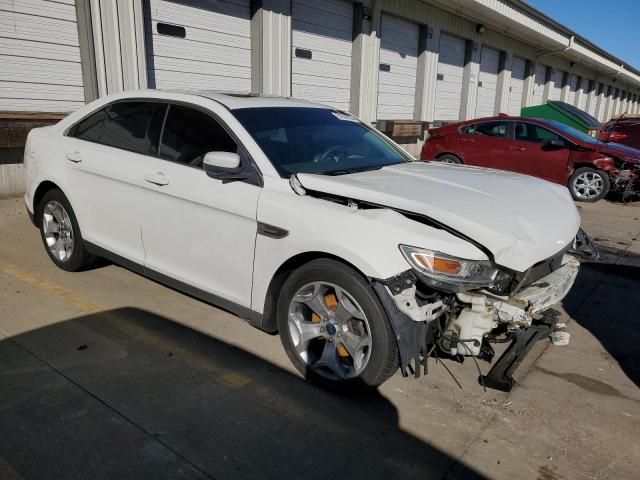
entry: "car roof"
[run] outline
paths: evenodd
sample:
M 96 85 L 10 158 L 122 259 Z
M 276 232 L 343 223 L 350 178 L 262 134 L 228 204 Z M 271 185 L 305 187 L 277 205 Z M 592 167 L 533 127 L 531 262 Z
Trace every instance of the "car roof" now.
M 110 95 L 110 99 L 147 97 L 156 99 L 175 100 L 174 96 L 181 96 L 202 97 L 210 99 L 219 103 L 231 110 L 246 108 L 287 107 L 295 107 L 324 108 L 333 109 L 333 107 L 313 102 L 286 97 L 270 96 L 248 92 L 244 93 L 207 90 L 154 89 L 143 89 L 141 90 L 129 91 L 113 95 Z M 196 97 L 193 101 L 197 101 Z

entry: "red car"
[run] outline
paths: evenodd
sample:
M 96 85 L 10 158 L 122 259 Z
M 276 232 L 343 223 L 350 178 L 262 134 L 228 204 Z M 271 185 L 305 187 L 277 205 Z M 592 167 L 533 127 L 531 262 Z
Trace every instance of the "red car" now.
M 602 142 L 557 121 L 501 115 L 497 117 L 476 119 L 429 130 L 429 136 L 422 149 L 421 159 L 426 161 L 433 160 L 494 168 L 527 174 L 567 186 L 575 200 L 591 202 L 601 199 L 611 190 L 621 192 L 625 195 L 636 193 L 640 188 L 640 151 L 620 144 Z
M 612 120 L 604 124 L 598 131 L 598 139 L 603 142 L 618 143 L 626 145 L 635 148 L 640 149 L 640 118 L 637 117 L 633 118 L 626 117 L 624 118 Z

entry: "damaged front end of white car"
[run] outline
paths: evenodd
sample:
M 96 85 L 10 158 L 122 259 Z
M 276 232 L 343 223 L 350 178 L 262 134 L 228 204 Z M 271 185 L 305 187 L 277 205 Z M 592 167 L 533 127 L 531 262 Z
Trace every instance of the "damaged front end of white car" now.
M 425 227 L 425 236 L 416 239 L 429 245 L 431 232 L 444 232 L 462 242 L 477 256 L 475 260 L 459 257 L 421 245 L 398 243 L 397 248 L 406 262 L 406 270 L 386 278 L 368 278 L 384 307 L 395 334 L 398 345 L 401 371 L 404 376 L 426 374 L 428 358 L 444 358 L 462 362 L 467 357 L 493 362 L 495 354 L 493 344 L 508 343 L 507 348 L 488 373 L 479 377 L 480 384 L 486 387 L 509 392 L 515 383 L 512 375 L 536 342 L 550 336 L 556 329 L 558 314 L 551 307 L 560 303 L 570 290 L 578 274 L 581 258 L 595 259 L 599 256 L 596 248 L 579 226 L 579 215 L 566 190 L 556 185 L 519 175 L 467 168 L 418 164 L 408 164 L 339 178 L 303 175 L 292 178 L 292 185 L 299 193 L 349 206 L 354 213 L 372 211 L 390 211 Z M 390 224 L 388 237 L 401 238 L 403 233 L 393 229 Z
M 514 386 L 513 373 L 536 342 L 549 336 L 556 328 L 557 314 L 551 308 L 564 298 L 575 281 L 580 265 L 577 255 L 597 256 L 597 252 L 582 230 L 579 235 L 582 248 L 565 249 L 552 257 L 535 265 L 523 273 L 511 272 L 496 266 L 489 261 L 468 261 L 439 253 L 404 245 L 399 247 L 413 268 L 391 278 L 372 280 L 373 286 L 383 303 L 396 333 L 401 357 L 402 375 L 427 373 L 427 361 L 430 356 L 437 355 L 460 361 L 467 357 L 476 357 L 491 363 L 495 354 L 492 344 L 511 343 L 487 375 L 480 375 L 479 382 L 485 387 L 509 392 Z

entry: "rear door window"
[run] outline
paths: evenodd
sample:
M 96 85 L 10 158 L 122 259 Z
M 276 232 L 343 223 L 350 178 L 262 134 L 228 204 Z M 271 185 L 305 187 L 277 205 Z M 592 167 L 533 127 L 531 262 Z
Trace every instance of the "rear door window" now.
M 93 142 L 99 142 L 102 127 L 106 114 L 107 108 L 98 111 L 90 115 L 76 124 L 69 136 L 71 136 L 83 140 Z
M 564 139 L 555 133 L 547 129 L 537 125 L 526 123 L 517 123 L 514 132 L 515 140 L 524 141 L 541 144 L 544 144 L 551 140 L 558 140 L 564 143 Z
M 163 118 L 166 104 L 155 102 L 135 101 L 133 102 L 119 102 L 111 105 L 103 124 L 99 142 L 106 145 L 142 154 L 154 154 L 157 145 L 159 134 L 158 120 L 152 123 L 152 119 Z M 157 110 L 158 116 L 154 115 Z
M 233 139 L 216 119 L 204 112 L 190 107 L 179 105 L 170 105 L 166 120 L 160 145 L 159 156 L 164 159 L 196 167 L 201 166 L 205 153 L 217 151 L 237 153 L 239 148 Z
M 463 132 L 464 133 L 472 135 L 482 135 L 501 138 L 506 138 L 508 130 L 506 122 L 498 121 L 491 122 L 484 122 L 468 126 Z

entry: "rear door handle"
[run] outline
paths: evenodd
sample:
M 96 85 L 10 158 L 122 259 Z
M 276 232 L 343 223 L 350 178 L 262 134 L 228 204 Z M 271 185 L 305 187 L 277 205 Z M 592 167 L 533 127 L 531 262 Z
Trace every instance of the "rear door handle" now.
M 475 139 L 470 139 L 462 138 L 461 141 L 467 143 L 474 143 L 475 141 Z
M 526 151 L 526 149 L 524 147 L 512 146 L 509 148 L 512 150 L 522 151 Z
M 147 174 L 144 178 L 147 182 L 160 186 L 168 185 L 169 181 L 162 172 L 158 172 L 154 174 Z
M 80 153 L 77 151 L 76 151 L 72 153 L 68 153 L 65 155 L 66 159 L 74 163 L 78 163 L 82 161 L 82 159 Z

